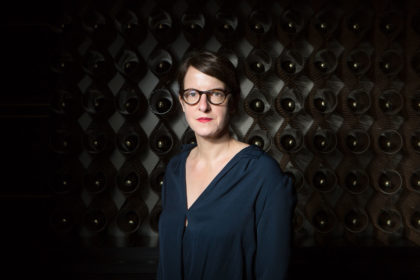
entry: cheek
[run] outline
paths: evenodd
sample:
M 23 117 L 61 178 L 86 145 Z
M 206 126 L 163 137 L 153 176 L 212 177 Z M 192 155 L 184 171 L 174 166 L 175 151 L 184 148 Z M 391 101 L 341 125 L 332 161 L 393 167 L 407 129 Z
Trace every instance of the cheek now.
M 219 122 L 224 125 L 227 125 L 225 124 L 229 123 L 230 119 L 230 115 L 229 108 L 225 108 L 225 110 L 221 111 L 219 114 L 220 118 Z

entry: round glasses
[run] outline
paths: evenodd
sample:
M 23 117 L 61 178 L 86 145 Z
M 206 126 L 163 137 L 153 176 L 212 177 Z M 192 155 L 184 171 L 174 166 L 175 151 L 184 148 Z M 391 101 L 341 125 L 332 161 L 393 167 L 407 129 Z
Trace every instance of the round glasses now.
M 215 89 L 204 91 L 202 91 L 194 89 L 185 89 L 181 96 L 184 101 L 185 102 L 190 105 L 194 105 L 198 103 L 201 99 L 201 95 L 204 94 L 207 96 L 207 100 L 212 104 L 214 105 L 218 105 L 222 104 L 225 100 L 228 94 L 226 91 L 219 89 Z

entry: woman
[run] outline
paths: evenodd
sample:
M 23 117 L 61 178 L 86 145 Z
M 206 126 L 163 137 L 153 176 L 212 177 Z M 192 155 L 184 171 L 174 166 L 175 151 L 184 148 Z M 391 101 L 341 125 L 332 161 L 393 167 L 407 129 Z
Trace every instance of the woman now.
M 291 236 L 291 220 L 294 202 L 291 179 L 282 172 L 274 159 L 258 148 L 236 140 L 229 134 L 229 122 L 240 96 L 240 91 L 234 67 L 227 58 L 211 52 L 201 51 L 188 56 L 180 67 L 178 80 L 180 88 L 179 99 L 188 124 L 195 133 L 197 144 L 184 145 L 182 151 L 170 160 L 167 166 L 162 191 L 162 203 L 163 209 L 159 222 L 159 241 L 160 253 L 158 273 L 158 279 L 218 280 L 225 279 L 284 279 L 287 273 Z

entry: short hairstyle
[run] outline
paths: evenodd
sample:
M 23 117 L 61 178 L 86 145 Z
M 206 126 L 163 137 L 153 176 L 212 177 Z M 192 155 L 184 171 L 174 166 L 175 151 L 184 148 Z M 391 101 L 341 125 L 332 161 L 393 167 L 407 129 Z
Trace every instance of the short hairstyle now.
M 188 69 L 191 66 L 205 74 L 213 77 L 221 81 L 225 84 L 226 89 L 232 96 L 229 106 L 235 110 L 239 101 L 240 95 L 240 89 L 235 67 L 226 56 L 213 52 L 205 50 L 199 50 L 188 53 L 179 68 L 177 77 L 179 86 L 179 94 L 181 95 L 184 89 L 184 79 Z

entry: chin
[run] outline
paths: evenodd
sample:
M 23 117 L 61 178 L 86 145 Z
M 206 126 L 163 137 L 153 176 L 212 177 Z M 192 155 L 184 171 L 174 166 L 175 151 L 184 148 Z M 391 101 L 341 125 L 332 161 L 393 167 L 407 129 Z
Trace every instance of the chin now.
M 215 139 L 219 138 L 223 136 L 225 132 L 223 130 L 219 130 L 200 128 L 193 129 L 193 130 L 195 134 L 196 137 L 206 138 L 207 139 Z

